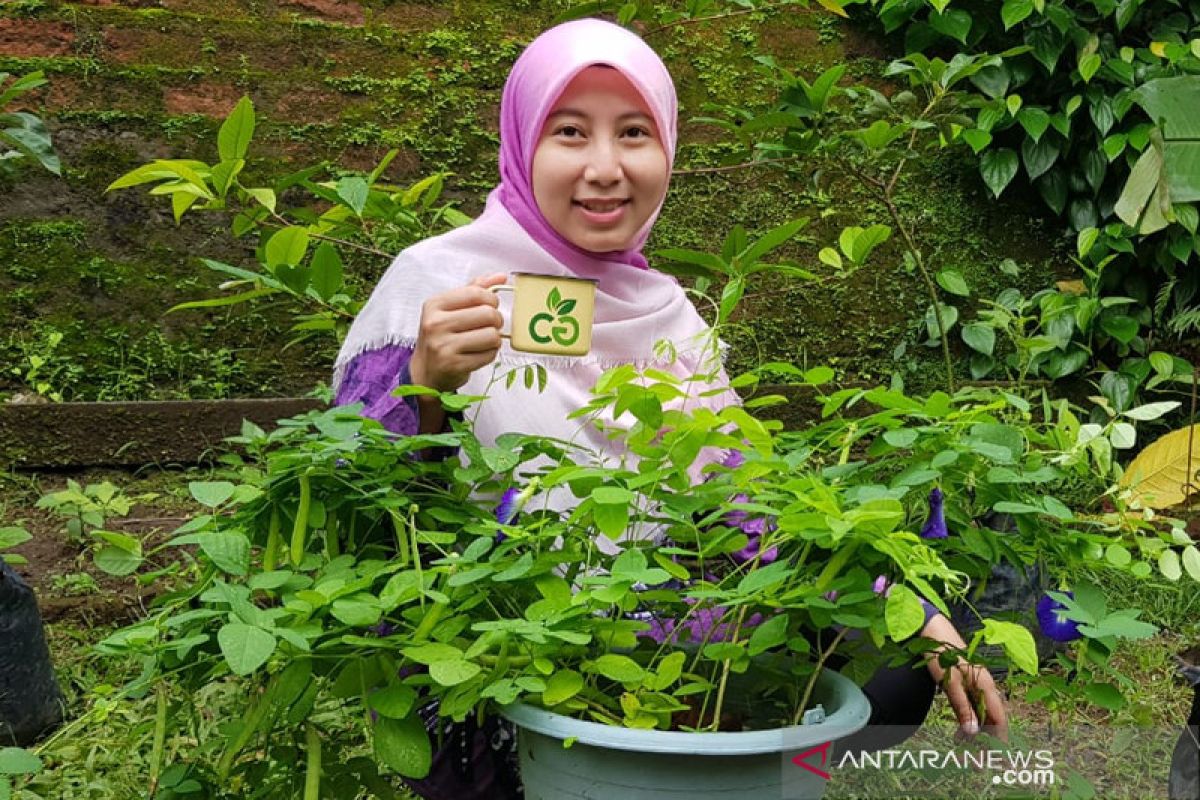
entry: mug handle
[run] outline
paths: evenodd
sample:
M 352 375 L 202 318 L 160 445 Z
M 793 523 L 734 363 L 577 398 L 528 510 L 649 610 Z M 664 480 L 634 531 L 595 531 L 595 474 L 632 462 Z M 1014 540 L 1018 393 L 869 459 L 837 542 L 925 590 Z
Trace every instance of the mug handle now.
M 498 293 L 506 291 L 509 292 L 515 292 L 515 286 L 508 284 L 501 284 L 488 287 L 488 290 L 494 293 Z M 499 334 L 502 338 L 511 339 L 511 333 L 506 333 L 502 332 Z

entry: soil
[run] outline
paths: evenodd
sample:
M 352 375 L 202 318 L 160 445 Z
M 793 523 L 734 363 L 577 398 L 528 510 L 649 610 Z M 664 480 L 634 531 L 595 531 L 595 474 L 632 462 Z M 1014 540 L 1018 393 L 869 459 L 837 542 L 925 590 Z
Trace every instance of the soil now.
M 24 557 L 29 562 L 13 567 L 35 590 L 43 618 L 48 623 L 70 623 L 92 628 L 105 625 L 131 622 L 145 615 L 147 605 L 156 593 L 154 586 L 141 586 L 133 576 L 119 577 L 111 576 L 96 567 L 86 547 L 68 540 L 62 519 L 39 509 L 21 509 L 19 516 L 27 517 L 24 526 L 33 536 L 31 540 L 8 551 Z M 148 537 L 152 540 L 163 537 L 180 524 L 182 520 L 165 520 L 163 514 L 149 506 L 136 506 L 127 520 L 112 520 L 111 529 L 118 532 Z M 71 590 L 68 586 L 69 576 L 90 575 L 98 588 Z

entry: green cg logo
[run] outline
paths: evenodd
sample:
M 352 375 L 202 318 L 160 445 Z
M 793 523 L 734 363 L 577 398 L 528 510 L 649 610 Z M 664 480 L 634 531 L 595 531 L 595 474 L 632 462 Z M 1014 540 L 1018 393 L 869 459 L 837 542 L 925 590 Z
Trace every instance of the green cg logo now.
M 546 344 L 552 341 L 564 347 L 574 344 L 579 339 L 580 329 L 578 321 L 568 314 L 575 309 L 577 301 L 573 299 L 563 299 L 559 290 L 556 286 L 550 292 L 546 301 L 546 306 L 550 313 L 541 312 L 531 317 L 529 325 L 529 335 L 537 343 Z

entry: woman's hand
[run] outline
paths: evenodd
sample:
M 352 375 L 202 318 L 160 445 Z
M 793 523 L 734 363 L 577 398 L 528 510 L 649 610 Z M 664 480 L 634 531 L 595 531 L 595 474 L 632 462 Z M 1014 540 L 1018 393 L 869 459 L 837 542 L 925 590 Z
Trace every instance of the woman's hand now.
M 983 730 L 1003 741 L 1007 741 L 1008 722 L 1005 702 L 989 671 L 981 665 L 971 664 L 960 658 L 958 663 L 949 670 L 949 677 L 940 664 L 937 655 L 942 646 L 928 653 L 927 667 L 932 677 L 943 689 L 958 721 L 960 731 L 967 736 L 973 736 Z M 941 642 L 955 649 L 965 650 L 967 645 L 960 634 L 946 617 L 939 613 L 932 617 L 919 634 L 923 637 Z M 986 715 L 981 724 L 975 709 L 980 699 Z
M 507 275 L 503 272 L 476 278 L 468 285 L 433 296 L 423 303 L 417 341 L 409 368 L 413 383 L 446 392 L 456 390 L 467 382 L 473 371 L 494 361 L 501 344 L 500 330 L 504 321 L 498 309 L 498 298 L 488 288 L 505 282 Z
M 421 326 L 417 333 L 417 344 L 408 365 L 408 375 L 414 384 L 445 392 L 451 392 L 463 385 L 475 370 L 493 361 L 500 350 L 500 326 L 504 324 L 495 292 L 489 292 L 488 287 L 502 284 L 509 277 L 503 272 L 478 277 L 465 286 L 430 297 L 421 307 Z M 419 433 L 435 433 L 441 430 L 447 414 L 437 397 L 417 396 L 420 420 Z

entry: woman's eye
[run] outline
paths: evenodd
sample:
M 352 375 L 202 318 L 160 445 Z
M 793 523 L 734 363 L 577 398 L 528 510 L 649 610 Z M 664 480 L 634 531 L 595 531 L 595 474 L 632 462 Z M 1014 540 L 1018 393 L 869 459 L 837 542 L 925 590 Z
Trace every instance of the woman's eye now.
M 626 130 L 626 135 L 635 138 L 646 138 L 651 136 L 650 132 L 644 128 L 640 127 L 633 127 Z
M 565 125 L 559 129 L 558 134 L 573 138 L 576 134 L 580 134 L 581 132 L 576 126 L 570 125 Z

